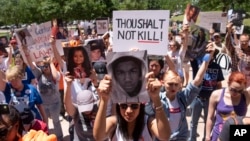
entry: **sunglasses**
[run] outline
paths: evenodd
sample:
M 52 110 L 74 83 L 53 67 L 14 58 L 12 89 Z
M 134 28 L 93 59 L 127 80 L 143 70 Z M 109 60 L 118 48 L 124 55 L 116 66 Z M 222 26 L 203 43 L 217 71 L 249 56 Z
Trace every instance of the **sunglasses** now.
M 38 68 L 43 69 L 45 69 L 49 67 L 49 65 L 44 65 L 42 66 L 38 66 Z
M 232 88 L 229 89 L 229 90 L 234 93 L 241 93 L 239 94 L 243 93 L 244 89 L 239 90 Z
M 134 104 L 130 104 L 123 103 L 119 104 L 120 108 L 125 110 L 126 109 L 129 107 L 134 110 L 139 108 L 140 104 L 136 103 Z

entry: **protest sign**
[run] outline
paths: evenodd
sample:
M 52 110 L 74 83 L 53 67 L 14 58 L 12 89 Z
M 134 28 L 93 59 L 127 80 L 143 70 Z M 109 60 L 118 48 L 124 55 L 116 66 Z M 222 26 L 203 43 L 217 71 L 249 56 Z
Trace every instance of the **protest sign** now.
M 17 40 L 19 45 L 20 43 L 20 50 L 23 56 L 22 46 L 27 46 L 30 57 L 34 62 L 41 61 L 45 56 L 49 56 L 53 57 L 54 55 L 52 50 L 51 45 L 49 41 L 51 36 L 51 22 L 45 22 L 47 23 L 37 24 L 33 24 L 28 28 L 24 28 L 17 31 Z
M 167 36 L 168 38 L 169 16 L 169 10 L 141 10 L 136 11 L 130 10 L 132 11 L 113 11 L 113 51 L 116 52 L 128 51 L 132 48 L 137 48 L 140 50 L 147 50 L 148 54 L 157 55 L 166 55 L 168 42 Z
M 9 43 L 8 38 L 7 36 L 0 36 L 0 44 L 1 42 L 2 46 L 7 47 Z
M 205 28 L 209 30 L 210 29 L 214 29 L 215 32 L 222 33 L 226 33 L 226 27 L 227 21 L 227 17 L 223 16 L 221 12 L 200 12 L 199 17 L 199 21 L 198 25 L 201 27 Z
M 200 10 L 199 8 L 193 5 L 189 4 L 187 4 L 185 11 L 183 22 L 183 24 L 187 24 L 192 25 L 196 23 L 197 21 L 197 20 Z
M 104 34 L 108 31 L 109 25 L 109 19 L 107 18 L 97 18 L 96 21 L 97 34 L 99 35 L 103 35 Z
M 112 79 L 112 93 L 111 98 L 113 103 L 135 102 L 147 102 L 149 101 L 149 97 L 146 88 L 146 84 L 145 75 L 148 71 L 147 62 L 147 53 L 144 49 L 144 51 L 140 51 L 118 52 L 109 52 L 107 56 L 107 67 L 108 73 L 111 77 Z

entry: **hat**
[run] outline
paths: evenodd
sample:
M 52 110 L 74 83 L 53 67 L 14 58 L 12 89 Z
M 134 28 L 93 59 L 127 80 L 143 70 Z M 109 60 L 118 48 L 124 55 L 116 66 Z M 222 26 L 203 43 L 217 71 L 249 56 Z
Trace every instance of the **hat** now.
M 79 113 L 90 111 L 92 111 L 93 107 L 95 103 L 95 99 L 93 93 L 91 91 L 87 90 L 84 90 L 78 93 L 76 98 L 77 102 L 76 102 L 78 109 Z
M 100 62 L 93 62 L 93 68 L 94 68 L 96 73 L 97 73 L 98 80 L 102 80 L 105 75 L 106 73 L 107 75 L 106 62 L 98 61 Z
M 218 36 L 220 36 L 220 33 L 215 33 L 214 32 L 213 37 Z
M 29 124 L 34 120 L 34 116 L 32 112 L 29 108 L 24 108 L 24 111 L 20 113 L 21 119 L 23 124 Z

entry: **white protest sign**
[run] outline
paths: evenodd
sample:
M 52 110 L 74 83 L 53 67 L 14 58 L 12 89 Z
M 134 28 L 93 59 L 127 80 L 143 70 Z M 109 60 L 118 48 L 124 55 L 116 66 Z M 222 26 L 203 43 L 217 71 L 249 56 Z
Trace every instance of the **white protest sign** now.
M 35 42 L 35 44 L 30 46 L 28 46 L 30 53 L 29 53 L 32 60 L 36 62 L 37 61 L 41 61 L 46 56 L 54 56 L 51 46 L 50 42 L 49 42 L 51 34 L 51 23 L 50 21 L 48 22 L 37 25 L 32 25 L 29 29 L 28 27 L 29 32 L 34 40 Z
M 132 48 L 137 48 L 140 50 L 147 50 L 149 55 L 166 55 L 168 49 L 167 44 L 168 46 L 168 40 L 169 14 L 169 10 L 142 10 L 134 11 L 113 11 L 113 51 L 116 52 L 128 51 Z
M 108 30 L 109 25 L 109 21 L 108 18 L 99 18 L 101 19 L 96 19 L 97 34 L 100 35 L 101 33 L 101 35 L 105 34 Z
M 201 27 L 208 29 L 208 30 L 212 28 L 216 31 L 215 32 L 223 33 L 227 33 L 226 32 L 227 16 L 223 16 L 223 13 L 221 12 L 200 12 L 199 17 L 199 21 L 198 25 Z

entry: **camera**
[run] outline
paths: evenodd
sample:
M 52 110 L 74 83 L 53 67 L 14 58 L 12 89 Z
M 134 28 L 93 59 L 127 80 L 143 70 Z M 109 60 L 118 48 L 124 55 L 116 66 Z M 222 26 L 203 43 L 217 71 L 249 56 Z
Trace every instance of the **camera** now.
M 5 114 L 9 114 L 10 113 L 9 109 L 9 105 L 7 104 L 0 104 L 0 115 Z

